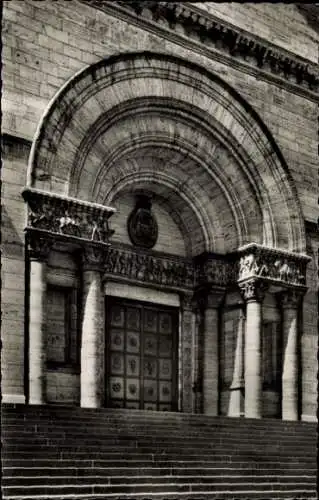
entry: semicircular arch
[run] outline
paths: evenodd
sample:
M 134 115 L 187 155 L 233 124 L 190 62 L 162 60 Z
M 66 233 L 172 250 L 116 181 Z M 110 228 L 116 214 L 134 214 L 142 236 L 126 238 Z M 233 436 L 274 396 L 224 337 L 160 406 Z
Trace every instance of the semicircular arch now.
M 228 149 L 236 152 L 238 163 L 242 159 L 242 169 L 249 178 L 251 196 L 257 199 L 260 210 L 269 212 L 266 223 L 272 226 L 272 235 L 267 237 L 267 245 L 299 252 L 305 251 L 305 234 L 303 218 L 295 187 L 284 159 L 271 134 L 256 112 L 235 90 L 216 75 L 193 63 L 170 55 L 142 52 L 121 54 L 102 60 L 78 73 L 64 86 L 50 104 L 39 125 L 30 156 L 27 184 L 65 194 L 69 194 L 75 178 L 81 174 L 80 163 L 74 162 L 74 157 L 103 115 L 109 113 L 122 103 L 132 100 L 160 98 L 172 103 L 180 101 L 189 112 L 189 116 L 195 116 L 194 109 L 209 115 L 209 122 L 214 124 L 215 131 L 211 133 L 212 137 L 220 130 L 220 140 L 227 138 Z M 91 165 L 101 168 L 102 162 L 99 156 L 90 155 Z M 249 217 L 249 213 L 245 213 L 245 222 Z M 223 183 L 225 190 L 231 188 Z M 103 147 L 100 155 L 104 156 Z

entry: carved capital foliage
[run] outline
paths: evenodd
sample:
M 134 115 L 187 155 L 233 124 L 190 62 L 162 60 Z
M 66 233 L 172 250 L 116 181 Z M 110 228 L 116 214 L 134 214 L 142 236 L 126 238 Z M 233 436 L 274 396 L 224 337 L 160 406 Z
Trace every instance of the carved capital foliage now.
M 251 244 L 239 250 L 239 268 L 238 277 L 239 281 L 259 277 L 274 282 L 303 287 L 306 285 L 306 266 L 310 258 L 304 255 L 295 254 L 273 249 L 269 249 L 256 244 Z
M 223 288 L 213 288 L 209 286 L 198 289 L 196 295 L 195 294 L 196 300 L 196 304 L 198 309 L 202 314 L 207 309 L 216 309 L 220 306 L 224 299 L 225 295 L 226 288 L 222 289 Z
M 181 309 L 184 311 L 194 311 L 196 303 L 195 300 L 194 295 L 192 292 L 188 292 L 180 295 L 181 305 Z
M 50 251 L 54 243 L 53 239 L 43 236 L 42 236 L 35 232 L 29 232 L 27 235 L 27 246 L 29 253 L 29 257 L 33 260 L 37 260 L 42 262 L 46 262 L 49 256 Z
M 267 291 L 268 286 L 265 282 L 261 280 L 251 279 L 251 280 L 239 283 L 239 287 L 243 297 L 245 301 L 252 301 L 261 302 L 264 300 L 266 289 Z
M 83 250 L 82 257 L 82 263 L 84 270 L 98 269 L 99 270 L 103 269 L 107 256 L 105 249 L 106 248 L 102 246 L 92 245 L 86 245 Z
M 115 210 L 113 208 L 104 206 L 46 192 L 31 188 L 25 188 L 22 194 L 28 205 L 28 215 L 27 230 L 30 229 L 51 235 L 58 239 L 68 240 L 67 239 L 91 241 L 109 244 L 109 237 L 115 232 L 110 229 L 108 220 Z
M 299 290 L 293 289 L 289 289 L 291 290 L 285 290 L 285 291 L 278 294 L 278 298 L 279 302 L 282 307 L 282 308 L 297 309 L 301 302 L 304 294 L 304 292 Z

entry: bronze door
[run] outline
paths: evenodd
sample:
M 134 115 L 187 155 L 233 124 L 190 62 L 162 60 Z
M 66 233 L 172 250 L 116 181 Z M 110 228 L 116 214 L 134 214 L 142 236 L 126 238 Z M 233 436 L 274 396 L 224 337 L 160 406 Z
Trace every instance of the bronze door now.
M 108 298 L 106 315 L 107 319 L 107 327 L 106 384 L 107 392 L 106 396 L 107 406 L 115 408 L 143 409 L 163 411 L 177 411 L 177 340 L 178 314 L 176 309 L 133 301 Z

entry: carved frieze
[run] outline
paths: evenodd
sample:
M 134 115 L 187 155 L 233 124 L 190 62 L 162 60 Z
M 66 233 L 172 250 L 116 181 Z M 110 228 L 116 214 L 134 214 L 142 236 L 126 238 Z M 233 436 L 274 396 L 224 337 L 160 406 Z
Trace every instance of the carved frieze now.
M 233 283 L 237 281 L 237 262 L 234 260 L 231 261 L 224 258 L 209 255 L 203 259 L 199 259 L 199 263 L 197 269 L 197 280 L 199 285 L 209 283 L 216 285 L 223 286 Z
M 39 231 L 43 234 L 48 233 L 57 237 L 72 237 L 94 242 L 98 242 L 104 244 L 109 244 L 109 239 L 114 232 L 110 229 L 108 220 L 115 210 L 113 208 L 104 206 L 50 193 L 31 188 L 25 188 L 22 194 L 28 205 L 28 215 L 27 230 Z
M 182 259 L 175 259 L 167 256 L 153 255 L 143 252 L 121 247 L 110 247 L 107 252 L 105 268 L 106 273 L 134 280 L 162 285 L 179 288 L 193 288 L 195 283 L 194 268 L 191 261 L 187 261 Z
M 244 247 L 239 250 L 239 265 L 238 280 L 240 281 L 249 279 L 254 277 L 258 277 L 276 282 L 297 286 L 306 286 L 306 266 L 310 258 L 304 255 L 295 254 L 273 249 L 266 248 L 256 244 L 251 244 Z

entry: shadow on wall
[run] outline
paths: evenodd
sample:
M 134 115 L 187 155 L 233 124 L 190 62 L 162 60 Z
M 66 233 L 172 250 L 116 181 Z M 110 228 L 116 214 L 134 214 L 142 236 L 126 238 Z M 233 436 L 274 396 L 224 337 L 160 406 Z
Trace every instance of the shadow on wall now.
M 3 257 L 24 258 L 24 241 L 19 234 L 15 228 L 11 218 L 8 213 L 4 205 L 1 206 L 2 230 L 2 247 Z
M 298 3 L 300 4 L 296 4 L 299 12 L 301 13 L 306 20 L 309 26 L 316 31 L 317 34 L 319 34 L 319 3 L 314 4 L 308 3 L 310 4 L 304 4 Z

